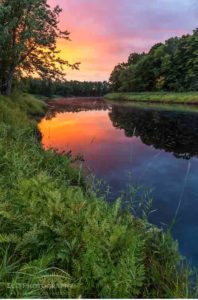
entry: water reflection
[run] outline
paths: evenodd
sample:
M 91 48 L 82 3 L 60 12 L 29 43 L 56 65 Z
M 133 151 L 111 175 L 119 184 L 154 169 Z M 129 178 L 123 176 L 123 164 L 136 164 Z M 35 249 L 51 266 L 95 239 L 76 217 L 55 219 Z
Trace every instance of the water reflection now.
M 114 104 L 104 101 L 103 99 L 97 98 L 83 99 L 74 98 L 69 100 L 61 99 L 50 103 L 50 109 L 47 115 L 46 119 L 49 120 L 56 117 L 59 113 L 72 112 L 74 113 L 96 111 L 109 111 L 109 116 L 112 123 L 115 128 L 123 129 L 125 133 L 126 137 L 134 137 L 132 136 L 140 137 L 142 142 L 147 145 L 152 146 L 156 149 L 164 150 L 167 152 L 171 152 L 175 157 L 180 158 L 189 159 L 194 156 L 198 156 L 198 112 L 193 112 L 169 111 L 161 109 L 160 110 L 152 109 L 152 107 L 147 108 L 134 107 L 118 104 Z
M 157 149 L 166 150 L 164 151 L 173 153 L 175 157 L 180 158 L 189 159 L 194 156 L 198 156 L 198 113 L 189 113 L 173 111 L 172 112 L 168 111 L 148 109 L 143 109 L 117 106 L 113 106 L 109 115 L 114 127 L 124 129 L 125 135 L 128 137 L 135 136 L 140 137 L 143 143 L 150 146 L 151 145 Z
M 51 119 L 57 115 L 58 113 L 71 112 L 75 113 L 83 111 L 97 111 L 101 110 L 105 111 L 110 109 L 111 105 L 109 104 L 101 98 L 70 98 L 66 100 L 64 99 L 59 99 L 55 101 L 50 102 L 49 105 L 49 109 L 46 119 Z
M 170 224 L 174 216 L 180 201 L 181 201 L 177 222 L 172 233 L 179 241 L 181 252 L 190 259 L 198 266 L 198 205 L 197 201 L 198 189 L 197 181 L 198 171 L 198 113 L 194 112 L 161 110 L 161 109 L 134 107 L 130 104 L 119 105 L 105 102 L 99 99 L 73 100 L 60 100 L 52 103 L 48 117 L 42 120 L 40 127 L 43 137 L 42 141 L 45 148 L 53 147 L 60 151 L 67 151 L 72 150 L 72 154 L 82 154 L 85 160 L 85 166 L 100 178 L 106 181 L 111 188 L 110 199 L 114 199 L 125 188 L 131 174 L 134 183 L 153 189 L 153 208 L 158 210 L 150 216 L 150 222 L 159 225 L 163 223 Z

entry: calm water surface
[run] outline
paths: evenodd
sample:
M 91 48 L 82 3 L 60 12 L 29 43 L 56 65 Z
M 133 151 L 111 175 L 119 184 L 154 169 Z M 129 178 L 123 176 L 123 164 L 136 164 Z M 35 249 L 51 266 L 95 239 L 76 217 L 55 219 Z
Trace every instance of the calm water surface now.
M 40 129 L 43 136 L 42 143 L 46 149 L 52 147 L 60 151 L 67 151 L 72 150 L 72 154 L 79 154 L 83 155 L 86 167 L 90 170 L 99 178 L 105 180 L 111 189 L 109 198 L 112 202 L 121 191 L 125 189 L 129 180 L 135 184 L 144 185 L 145 189 L 152 189 L 153 204 L 151 209 L 156 210 L 149 217 L 149 221 L 160 226 L 170 226 L 178 207 L 179 210 L 176 223 L 173 229 L 173 235 L 179 242 L 180 250 L 192 263 L 198 267 L 198 109 L 173 110 L 150 107 L 138 107 L 131 104 L 112 104 L 103 100 L 89 99 L 72 99 L 53 102 L 48 116 L 40 122 Z

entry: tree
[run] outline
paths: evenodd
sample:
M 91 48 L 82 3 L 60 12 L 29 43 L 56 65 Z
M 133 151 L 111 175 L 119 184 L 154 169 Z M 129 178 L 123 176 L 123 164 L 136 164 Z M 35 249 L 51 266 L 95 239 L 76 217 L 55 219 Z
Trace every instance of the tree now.
M 62 10 L 58 5 L 53 9 L 47 4 L 47 0 L 0 0 L 0 92 L 8 96 L 11 92 L 13 78 L 16 76 L 21 77 L 32 74 L 44 77 L 56 79 L 61 78 L 65 75 L 63 68 L 65 65 L 74 68 L 78 68 L 78 63 L 70 66 L 69 62 L 64 60 L 59 57 L 59 52 L 56 47 L 58 38 L 69 40 L 69 32 L 60 30 L 59 27 L 59 16 Z
M 119 91 L 119 90 L 122 85 L 122 81 L 120 79 L 120 75 L 122 72 L 123 71 L 127 68 L 127 64 L 123 63 L 116 65 L 110 76 L 110 77 L 109 81 L 111 85 L 113 90 L 115 91 Z
M 138 63 L 145 55 L 145 54 L 144 52 L 139 54 L 140 53 L 134 53 L 136 52 L 132 53 L 129 55 L 128 62 L 127 64 L 129 65 Z
M 140 54 L 134 53 L 130 54 L 127 63 L 123 63 L 116 66 L 113 71 L 110 78 L 111 87 L 113 91 L 124 92 L 155 91 L 157 90 L 162 91 L 189 91 L 198 90 L 198 34 L 198 29 L 194 30 L 192 35 L 184 35 L 180 38 L 176 37 L 168 39 L 164 44 L 158 43 L 153 46 L 147 54 L 144 53 Z
M 54 95 L 57 95 L 65 97 L 74 97 L 78 96 L 85 97 L 99 97 L 104 95 L 108 93 L 109 91 L 109 85 L 107 81 L 99 82 L 84 81 L 82 82 L 78 81 L 54 80 L 53 82 L 49 81 L 46 79 L 42 79 L 29 77 L 24 79 L 20 82 L 22 88 L 26 91 L 32 94 L 37 94 L 44 95 L 50 97 Z

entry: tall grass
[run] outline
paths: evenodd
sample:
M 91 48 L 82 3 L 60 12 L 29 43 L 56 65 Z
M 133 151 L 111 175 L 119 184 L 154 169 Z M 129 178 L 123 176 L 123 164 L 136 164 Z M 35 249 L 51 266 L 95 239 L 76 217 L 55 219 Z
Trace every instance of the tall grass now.
M 127 298 L 140 297 L 179 298 L 196 297 L 196 293 L 190 282 L 190 271 L 179 255 L 177 244 L 171 237 L 169 232 L 164 233 L 149 224 L 145 219 L 141 220 L 132 215 L 130 211 L 121 209 L 121 200 L 117 200 L 114 205 L 109 205 L 104 198 L 97 196 L 79 175 L 79 170 L 73 166 L 68 155 L 58 155 L 53 150 L 43 151 L 36 137 L 37 128 L 35 121 L 30 120 L 30 115 L 35 115 L 37 111 L 44 113 L 45 108 L 40 102 L 32 103 L 36 100 L 25 95 L 17 101 L 0 97 L 0 235 L 0 295 L 5 298 L 28 298 L 44 297 L 55 298 L 76 298 L 80 297 L 95 298 Z
M 144 102 L 156 103 L 175 104 L 198 104 L 198 92 L 187 92 L 183 93 L 175 92 L 140 92 L 134 93 L 136 92 L 130 93 L 121 93 L 117 92 L 119 93 L 110 93 L 106 95 L 105 96 L 106 99 L 113 100 L 123 101 Z

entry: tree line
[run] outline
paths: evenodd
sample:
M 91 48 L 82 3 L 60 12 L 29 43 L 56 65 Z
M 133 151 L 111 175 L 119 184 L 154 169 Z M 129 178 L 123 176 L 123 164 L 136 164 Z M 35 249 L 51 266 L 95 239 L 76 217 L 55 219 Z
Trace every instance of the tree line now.
M 198 29 L 195 29 L 192 34 L 183 35 L 182 37 L 174 37 L 169 39 L 163 43 L 158 43 L 153 46 L 148 53 L 131 53 L 127 62 L 118 64 L 111 73 L 110 82 L 112 90 L 118 92 L 130 92 L 153 91 L 174 91 L 178 92 L 187 91 L 198 91 Z
M 33 78 L 29 78 L 25 79 L 25 87 L 26 91 L 32 94 L 43 95 L 49 97 L 55 95 L 57 95 L 65 97 L 73 97 L 71 96 L 80 97 L 78 96 L 87 97 L 96 97 L 105 95 L 109 90 L 109 86 L 108 82 L 104 81 L 102 82 L 82 81 L 84 82 L 78 81 L 73 81 L 59 80 L 53 81 L 45 79 L 41 79 Z
M 29 80 L 30 85 L 28 90 L 49 96 L 53 94 L 59 94 L 63 96 L 100 96 L 108 92 L 109 85 L 105 82 L 92 82 L 65 81 L 65 67 L 78 68 L 80 63 L 71 64 L 66 60 L 62 59 L 60 53 L 57 49 L 57 39 L 65 39 L 69 41 L 70 33 L 66 30 L 59 29 L 59 17 L 62 10 L 59 6 L 50 7 L 47 0 L 0 0 L 0 93 L 6 95 L 10 95 L 13 86 L 13 82 L 32 76 L 41 78 L 40 82 L 35 79 Z M 131 53 L 127 62 L 118 64 L 114 69 L 110 77 L 111 90 L 123 92 L 160 91 L 198 91 L 198 28 L 192 32 L 194 33 L 168 39 L 165 43 L 158 43 L 152 47 L 148 53 Z

